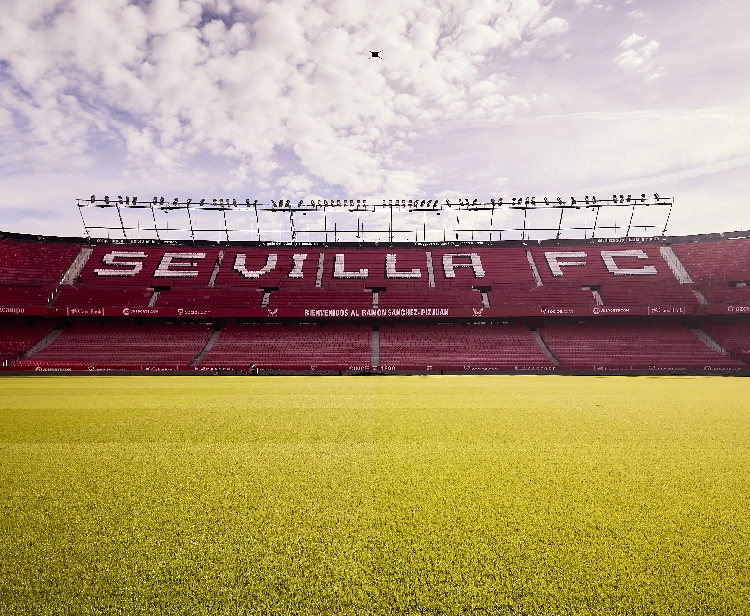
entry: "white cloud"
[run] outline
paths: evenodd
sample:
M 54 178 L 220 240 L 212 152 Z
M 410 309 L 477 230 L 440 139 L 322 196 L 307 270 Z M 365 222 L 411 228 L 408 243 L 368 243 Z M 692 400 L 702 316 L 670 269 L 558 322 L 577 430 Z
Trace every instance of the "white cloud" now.
M 0 57 L 9 87 L 0 96 L 0 107 L 18 119 L 14 131 L 28 141 L 27 159 L 36 159 L 49 150 L 83 151 L 98 139 L 123 138 L 130 166 L 170 168 L 188 165 L 192 158 L 205 154 L 225 159 L 228 170 L 220 181 L 231 185 L 254 178 L 268 182 L 280 167 L 279 150 L 293 151 L 311 182 L 337 186 L 350 193 L 380 192 L 395 184 L 413 192 L 426 178 L 420 173 L 403 173 L 392 155 L 400 147 L 395 131 L 414 123 L 443 122 L 462 117 L 493 118 L 516 110 L 519 96 L 509 97 L 509 83 L 493 71 L 496 58 L 534 40 L 567 32 L 567 20 L 549 16 L 551 0 L 520 0 L 512 3 L 489 0 L 472 0 L 458 5 L 439 0 L 384 0 L 374 5 L 361 0 L 309 3 L 287 0 L 277 2 L 161 0 L 146 3 L 123 0 L 71 0 L 62 6 L 57 0 L 39 0 L 32 9 L 25 0 L 9 0 L 0 31 Z M 382 50 L 382 60 L 369 58 L 369 50 Z M 0 161 L 7 166 L 19 157 L 5 155 Z
M 624 49 L 628 49 L 632 47 L 645 39 L 645 37 L 634 33 L 628 37 L 620 43 L 620 47 Z
M 646 37 L 634 33 L 621 42 L 620 47 L 625 50 L 615 57 L 615 63 L 623 68 L 641 72 L 647 73 L 647 80 L 653 80 L 662 75 L 662 69 L 656 69 L 652 61 L 652 57 L 659 47 L 659 43 L 654 40 L 642 44 Z
M 73 197 L 124 191 L 141 196 L 242 197 L 361 197 L 470 196 L 551 192 L 666 182 L 684 200 L 681 182 L 715 188 L 720 174 L 731 180 L 734 194 L 747 187 L 746 168 L 737 166 L 749 155 L 746 32 L 750 4 L 729 0 L 716 5 L 694 3 L 678 12 L 658 3 L 648 6 L 647 25 L 660 31 L 658 42 L 647 36 L 645 20 L 631 22 L 643 1 L 581 0 L 575 3 L 552 0 L 308 0 L 3 0 L 0 27 L 0 171 L 3 229 L 60 233 L 59 210 L 71 218 L 67 233 L 79 233 L 77 210 L 69 208 Z M 382 50 L 383 60 L 369 58 L 369 50 Z
M 569 23 L 565 19 L 558 17 L 553 17 L 544 22 L 536 29 L 536 33 L 541 37 L 558 35 L 566 33 L 569 29 Z

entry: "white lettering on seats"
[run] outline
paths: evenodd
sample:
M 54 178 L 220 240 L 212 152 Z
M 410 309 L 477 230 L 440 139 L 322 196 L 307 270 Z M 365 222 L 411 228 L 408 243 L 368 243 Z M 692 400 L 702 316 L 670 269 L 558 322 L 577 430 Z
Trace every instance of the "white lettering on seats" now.
M 276 267 L 278 256 L 277 254 L 269 254 L 266 260 L 266 263 L 262 269 L 258 270 L 247 270 L 245 266 L 246 262 L 246 254 L 237 254 L 235 260 L 233 268 L 245 278 L 256 279 L 265 274 L 270 272 Z
M 482 266 L 479 255 L 475 253 L 463 253 L 461 254 L 444 254 L 442 258 L 444 274 L 446 278 L 455 278 L 455 273 L 454 268 L 461 267 L 469 267 L 473 269 L 474 275 L 477 278 L 481 278 L 485 277 L 485 272 Z M 454 263 L 453 258 L 470 258 L 470 263 Z
M 391 279 L 406 279 L 421 278 L 421 271 L 417 268 L 407 271 L 400 272 L 396 270 L 396 254 L 386 254 L 386 278 Z
M 577 258 L 586 258 L 588 253 L 582 252 L 545 252 L 545 257 L 551 272 L 553 276 L 562 276 L 563 274 L 561 267 L 564 266 L 586 266 L 586 261 L 558 261 L 558 259 Z
M 602 251 L 601 256 L 609 272 L 615 275 L 656 275 L 658 270 L 652 265 L 646 266 L 642 268 L 628 269 L 619 268 L 614 259 L 618 257 L 624 257 L 641 259 L 648 259 L 648 255 L 642 250 L 624 250 L 622 251 Z
M 299 279 L 303 278 L 303 265 L 305 260 L 308 255 L 306 254 L 295 254 L 292 256 L 293 262 L 293 266 L 292 270 L 288 273 L 288 278 L 295 279 Z
M 367 278 L 369 274 L 368 269 L 361 269 L 355 272 L 349 272 L 345 271 L 344 254 L 336 254 L 334 266 L 333 278 L 351 279 L 362 278 Z
M 124 258 L 145 259 L 147 255 L 143 252 L 134 252 L 114 251 L 103 256 L 102 261 L 104 264 L 114 266 L 119 269 L 95 269 L 94 274 L 98 276 L 134 276 L 140 272 L 143 267 L 143 263 L 139 261 L 117 261 L 114 259 Z
M 175 278 L 180 277 L 197 277 L 199 273 L 196 269 L 189 269 L 185 271 L 181 271 L 172 268 L 193 268 L 198 266 L 192 260 L 205 258 L 206 253 L 178 253 L 166 252 L 163 256 L 153 275 L 155 277 Z M 182 260 L 187 262 L 173 261 L 176 259 Z

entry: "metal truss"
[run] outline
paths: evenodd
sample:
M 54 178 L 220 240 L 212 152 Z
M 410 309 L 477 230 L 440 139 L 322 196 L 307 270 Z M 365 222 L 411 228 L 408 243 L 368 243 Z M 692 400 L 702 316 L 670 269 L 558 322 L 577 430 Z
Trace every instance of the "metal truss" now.
M 436 230 L 427 225 L 427 215 L 456 215 L 456 226 L 450 232 L 458 242 L 462 236 L 471 235 L 471 241 L 502 241 L 504 235 L 521 233 L 521 239 L 531 239 L 531 233 L 546 233 L 557 239 L 565 239 L 566 233 L 583 231 L 585 237 L 594 237 L 601 231 L 625 232 L 621 237 L 630 237 L 633 228 L 665 236 L 675 201 L 655 194 L 651 199 L 642 194 L 638 197 L 613 194 L 611 199 L 599 199 L 594 196 L 567 200 L 530 197 L 482 201 L 478 199 L 430 200 L 411 199 L 383 200 L 377 203 L 363 199 L 326 200 L 322 199 L 301 200 L 296 203 L 281 199 L 268 202 L 246 199 L 244 204 L 234 199 L 213 199 L 210 203 L 205 200 L 167 201 L 163 198 L 143 202 L 134 197 L 101 198 L 78 199 L 77 204 L 86 235 L 90 239 L 92 231 L 121 231 L 127 241 L 129 232 L 154 232 L 159 241 L 162 233 L 188 232 L 194 241 L 196 233 L 220 233 L 230 242 L 232 233 L 255 233 L 260 243 L 282 227 L 261 229 L 259 213 L 269 213 L 284 220 L 293 242 L 311 241 L 317 235 L 317 241 L 331 242 L 363 240 L 365 233 L 387 235 L 389 241 L 419 241 L 419 228 L 403 229 L 394 224 L 394 213 L 424 213 L 422 242 L 427 242 L 427 234 Z M 663 225 L 633 225 L 636 208 L 649 208 L 655 206 L 669 207 Z M 112 209 L 117 211 L 119 226 L 87 224 L 84 212 L 87 208 Z M 159 226 L 155 212 L 167 212 L 184 211 L 187 216 L 188 228 Z M 460 219 L 463 212 L 486 212 L 490 214 L 490 226 L 485 228 L 461 228 Z M 600 212 L 615 209 L 630 209 L 628 226 L 599 224 Z M 122 217 L 123 210 L 150 210 L 152 226 L 126 226 Z M 585 209 L 595 214 L 593 224 L 581 226 L 564 226 L 565 213 Z M 256 229 L 230 228 L 227 218 L 228 212 L 252 213 L 256 224 Z M 323 213 L 323 228 L 298 230 L 294 214 L 307 215 L 309 213 Z M 523 211 L 523 226 L 500 228 L 494 226 L 495 217 L 510 211 Z M 560 211 L 556 226 L 533 226 L 530 219 L 538 212 Z M 388 228 L 366 228 L 361 217 L 367 214 L 388 214 Z M 195 212 L 209 212 L 219 216 L 223 224 L 204 227 L 194 223 Z M 328 214 L 357 215 L 356 229 L 339 227 L 338 220 L 329 225 Z M 444 241 L 453 241 L 446 229 L 442 228 Z

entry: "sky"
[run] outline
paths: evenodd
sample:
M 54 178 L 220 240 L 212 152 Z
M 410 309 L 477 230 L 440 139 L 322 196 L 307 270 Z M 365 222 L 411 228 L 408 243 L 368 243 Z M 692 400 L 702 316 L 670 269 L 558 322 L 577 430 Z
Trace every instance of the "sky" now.
M 750 229 L 745 196 L 750 189 L 750 6 L 746 0 L 303 0 L 3 0 L 0 24 L 0 231 L 80 236 L 84 230 L 74 201 L 92 194 L 174 198 L 301 199 L 426 199 L 542 197 L 655 193 L 676 199 L 669 234 L 687 234 Z

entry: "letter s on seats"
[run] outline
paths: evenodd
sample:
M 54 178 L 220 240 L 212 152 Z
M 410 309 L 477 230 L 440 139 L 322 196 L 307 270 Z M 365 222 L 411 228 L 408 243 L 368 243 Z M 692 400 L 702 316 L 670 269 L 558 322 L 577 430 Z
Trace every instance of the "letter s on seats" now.
M 126 276 L 134 276 L 140 272 L 143 267 L 143 263 L 139 261 L 116 261 L 115 259 L 127 258 L 140 259 L 145 259 L 147 255 L 143 252 L 113 251 L 103 256 L 102 263 L 112 266 L 118 269 L 95 269 L 94 274 L 98 276 L 115 276 L 119 277 Z
M 644 259 L 648 259 L 648 255 L 642 250 L 623 250 L 621 251 L 602 251 L 601 256 L 609 272 L 615 275 L 657 275 L 657 269 L 652 265 L 646 266 L 642 268 L 628 269 L 619 268 L 614 259 L 618 257 L 622 258 L 626 257 L 631 258 Z

